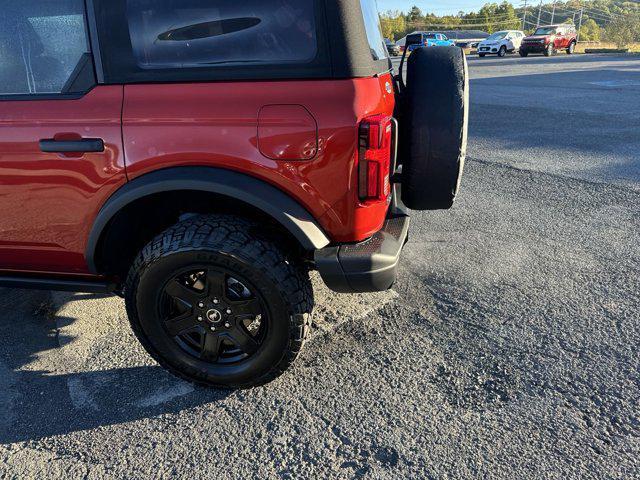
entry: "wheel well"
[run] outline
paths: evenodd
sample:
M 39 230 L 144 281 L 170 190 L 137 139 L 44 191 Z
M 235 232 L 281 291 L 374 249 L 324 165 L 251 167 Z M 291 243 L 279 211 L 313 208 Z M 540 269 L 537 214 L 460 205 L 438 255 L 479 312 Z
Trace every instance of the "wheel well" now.
M 256 221 L 260 226 L 258 234 L 263 238 L 273 238 L 290 254 L 306 260 L 309 254 L 302 247 L 299 241 L 283 226 L 261 210 L 247 203 L 225 195 L 210 192 L 194 190 L 177 190 L 153 194 L 137 199 L 123 207 L 109 222 L 100 236 L 95 253 L 95 263 L 98 273 L 123 280 L 136 257 L 143 247 L 159 234 L 178 222 L 192 215 L 207 214 L 228 214 Z

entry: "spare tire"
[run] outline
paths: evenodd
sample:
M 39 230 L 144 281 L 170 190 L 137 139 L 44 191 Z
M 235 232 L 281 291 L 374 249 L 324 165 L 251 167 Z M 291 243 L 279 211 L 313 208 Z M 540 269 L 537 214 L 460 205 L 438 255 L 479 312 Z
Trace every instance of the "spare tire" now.
M 408 59 L 406 86 L 403 90 L 397 113 L 400 123 L 400 138 L 399 149 L 402 166 L 402 201 L 408 208 L 416 210 L 435 210 L 451 208 L 458 193 L 466 155 L 469 107 L 469 89 L 467 61 L 463 51 L 457 47 L 417 48 Z

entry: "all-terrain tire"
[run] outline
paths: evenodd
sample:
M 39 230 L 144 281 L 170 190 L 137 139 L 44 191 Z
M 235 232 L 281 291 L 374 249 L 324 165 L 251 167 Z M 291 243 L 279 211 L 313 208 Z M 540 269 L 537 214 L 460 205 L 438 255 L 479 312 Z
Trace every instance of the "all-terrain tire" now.
M 141 251 L 130 270 L 125 285 L 126 308 L 133 331 L 147 352 L 162 366 L 178 377 L 200 385 L 227 388 L 245 388 L 265 384 L 283 373 L 293 362 L 301 350 L 309 330 L 314 301 L 312 288 L 307 269 L 280 249 L 273 240 L 267 238 L 258 224 L 234 216 L 218 215 L 202 215 L 180 222 L 155 238 Z M 203 265 L 222 266 L 226 269 L 240 274 L 254 285 L 268 306 L 271 328 L 255 357 L 250 357 L 246 366 L 229 368 L 188 356 L 176 343 L 162 327 L 162 321 L 157 311 L 163 283 L 169 272 L 189 268 L 191 264 L 199 267 Z

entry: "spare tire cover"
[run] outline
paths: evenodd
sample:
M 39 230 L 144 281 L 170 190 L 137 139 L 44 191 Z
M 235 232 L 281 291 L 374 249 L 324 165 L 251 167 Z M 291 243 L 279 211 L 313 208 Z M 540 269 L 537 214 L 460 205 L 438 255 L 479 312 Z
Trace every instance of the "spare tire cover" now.
M 459 47 L 430 47 L 416 49 L 408 59 L 406 86 L 399 103 L 400 135 L 399 153 L 402 164 L 402 201 L 408 208 L 416 210 L 429 210 L 448 209 L 452 207 L 459 190 L 466 154 L 469 107 L 468 67 L 464 52 Z

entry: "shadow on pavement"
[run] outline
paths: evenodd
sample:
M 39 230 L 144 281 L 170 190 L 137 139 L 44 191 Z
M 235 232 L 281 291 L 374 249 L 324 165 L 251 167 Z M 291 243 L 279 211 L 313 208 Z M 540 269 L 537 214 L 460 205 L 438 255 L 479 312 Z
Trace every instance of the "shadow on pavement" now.
M 228 396 L 229 392 L 198 389 L 175 379 L 158 366 L 140 366 L 74 373 L 56 373 L 64 370 L 64 365 L 56 365 L 55 359 L 65 359 L 54 352 L 62 344 L 73 342 L 74 338 L 59 338 L 56 321 L 66 324 L 74 322 L 73 318 L 54 317 L 50 292 L 44 292 L 0 289 L 0 444 L 27 441 L 146 418 L 168 413 L 174 413 L 200 405 L 220 400 Z M 75 301 L 76 297 L 68 297 Z

